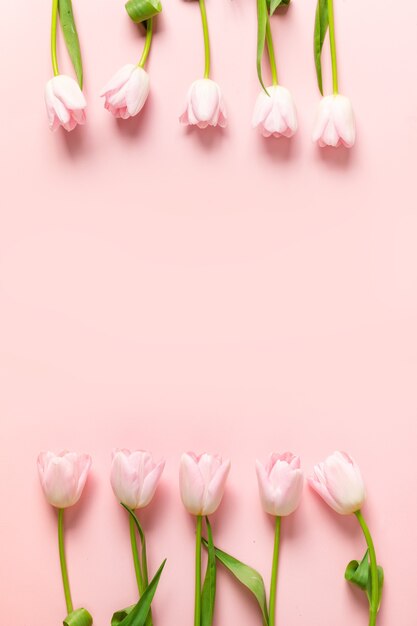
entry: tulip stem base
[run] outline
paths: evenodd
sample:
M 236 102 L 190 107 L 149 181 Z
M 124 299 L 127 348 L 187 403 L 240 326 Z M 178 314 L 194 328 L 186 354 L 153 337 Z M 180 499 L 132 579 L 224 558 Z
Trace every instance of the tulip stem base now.
M 152 41 L 153 33 L 153 18 L 151 18 L 146 21 L 146 36 L 145 43 L 141 58 L 138 63 L 138 67 L 144 68 L 146 62 L 149 55 L 150 50 Z
M 328 4 L 328 10 L 329 32 L 330 45 L 331 59 L 332 72 L 333 94 L 336 95 L 338 94 L 338 79 L 337 62 L 336 47 L 335 34 L 334 17 L 333 0 L 327 0 Z
M 371 534 L 363 516 L 360 510 L 355 512 L 357 518 L 363 532 L 367 545 L 369 553 L 371 578 L 371 590 L 370 609 L 369 626 L 375 626 L 377 616 L 379 601 L 379 582 L 377 561 L 375 549 Z
M 64 509 L 58 509 L 58 536 L 59 554 L 63 585 L 67 611 L 67 615 L 73 612 L 73 606 L 69 582 L 64 543 Z
M 275 526 L 274 547 L 272 565 L 271 580 L 270 589 L 269 612 L 269 626 L 274 626 L 275 624 L 276 601 L 277 585 L 278 570 L 279 554 L 280 543 L 281 525 L 281 517 L 278 515 L 275 519 Z
M 196 519 L 196 540 L 195 563 L 195 601 L 194 622 L 194 626 L 201 626 L 201 560 L 202 538 L 202 517 L 200 514 Z
M 58 9 L 58 0 L 53 0 L 52 7 L 51 32 L 51 54 L 52 64 L 54 76 L 59 75 L 58 63 L 57 58 L 57 31 Z
M 204 78 L 208 79 L 210 75 L 210 45 L 209 36 L 207 15 L 206 11 L 205 0 L 199 0 L 203 31 L 204 41 L 205 63 L 204 74 Z
M 266 26 L 266 40 L 269 58 L 270 64 L 271 74 L 273 87 L 278 85 L 277 69 L 273 41 L 269 17 L 268 16 Z

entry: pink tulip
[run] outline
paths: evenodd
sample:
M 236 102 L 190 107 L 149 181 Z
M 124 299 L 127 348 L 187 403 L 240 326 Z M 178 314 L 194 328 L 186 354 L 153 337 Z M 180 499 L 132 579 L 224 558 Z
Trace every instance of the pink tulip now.
M 265 466 L 257 460 L 256 467 L 260 496 L 263 508 L 268 513 L 275 516 L 287 516 L 296 510 L 300 503 L 302 494 L 304 481 L 303 474 L 300 468 L 300 458 L 288 452 L 282 454 L 272 453 L 269 458 Z
M 110 479 L 113 490 L 117 499 L 122 503 L 132 509 L 142 508 L 148 505 L 154 496 L 157 486 L 159 480 L 165 465 L 165 460 L 156 464 L 149 453 L 145 451 L 135 451 L 131 452 L 125 449 L 115 449 L 112 454 L 112 462 Z
M 314 466 L 314 475 L 308 479 L 309 484 L 326 502 L 330 506 L 337 512 L 344 515 L 354 513 L 360 510 L 365 499 L 365 486 L 359 468 L 353 459 L 347 453 L 336 451 L 323 462 Z
M 209 79 L 201 79 L 193 82 L 188 91 L 186 108 L 184 112 L 180 117 L 180 122 L 185 125 L 196 125 L 200 128 L 205 128 L 210 125 L 224 127 L 226 126 L 226 111 L 220 89 L 217 83 Z
M 349 148 L 354 145 L 356 136 L 354 115 L 352 106 L 350 101 L 347 97 L 336 94 L 323 97 L 319 104 L 313 135 L 313 141 L 317 141 L 320 147 L 328 146 L 337 147 L 343 145 Z
M 56 75 L 47 82 L 45 90 L 45 100 L 50 129 L 55 131 L 60 125 L 68 131 L 73 130 L 78 124 L 81 125 L 85 123 L 86 118 L 85 114 L 86 102 L 84 95 L 75 79 L 65 75 Z
M 192 453 L 187 453 L 182 455 L 180 463 L 180 486 L 181 496 L 184 506 L 191 514 L 201 516 L 209 515 L 215 512 L 219 505 L 222 499 L 225 487 L 226 480 L 230 469 L 230 460 L 223 461 L 220 456 L 205 453 L 199 456 Z
M 256 100 L 252 122 L 253 127 L 259 127 L 262 133 L 266 138 L 272 135 L 277 138 L 282 136 L 289 137 L 293 136 L 298 127 L 296 111 L 292 96 L 288 89 L 277 85 L 266 88 L 270 96 L 268 96 L 263 89 L 259 94 Z
M 148 73 L 140 66 L 132 64 L 127 64 L 120 69 L 110 80 L 103 89 L 100 95 L 105 98 L 105 108 L 112 113 L 115 117 L 125 119 L 137 115 L 143 107 L 147 99 L 150 88 L 150 81 Z
M 80 497 L 86 482 L 87 476 L 91 466 L 91 457 L 86 454 L 81 454 L 64 451 L 57 455 L 49 451 L 47 452 L 41 452 L 37 461 L 40 480 L 46 497 L 50 504 L 60 509 L 66 508 L 73 505 L 78 501 Z

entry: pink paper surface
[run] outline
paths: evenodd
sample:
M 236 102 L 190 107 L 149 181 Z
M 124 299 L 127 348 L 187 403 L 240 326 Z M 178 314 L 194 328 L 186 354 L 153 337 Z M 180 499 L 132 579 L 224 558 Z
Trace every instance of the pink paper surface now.
M 117 123 L 103 108 L 97 92 L 119 66 L 138 59 L 144 39 L 124 13 L 123 2 L 73 0 L 84 54 L 88 125 L 72 134 L 48 132 L 42 90 L 51 73 L 49 57 L 50 2 L 3 2 L 1 25 L 2 119 L 0 249 L 0 371 L 1 467 L 0 602 L 1 623 L 19 626 L 58 626 L 65 614 L 56 540 L 56 515 L 43 498 L 36 471 L 36 456 L 41 449 L 86 451 L 93 456 L 93 470 L 81 502 L 68 514 L 66 543 L 74 603 L 90 610 L 97 626 L 109 625 L 112 612 L 136 600 L 126 515 L 114 499 L 108 479 L 112 447 L 146 448 L 168 461 L 155 501 L 141 517 L 148 536 L 150 569 L 154 572 L 164 556 L 169 559 L 154 602 L 155 626 L 192 625 L 194 537 L 193 521 L 183 509 L 178 495 L 178 461 L 182 450 L 219 452 L 233 460 L 225 500 L 213 520 L 216 543 L 261 570 L 268 586 L 274 527 L 259 505 L 254 463 L 273 450 L 299 453 L 305 470 L 338 447 L 354 455 L 367 481 L 369 497 L 364 508 L 387 579 L 378 626 L 415 625 L 416 499 L 417 237 L 415 144 L 417 140 L 416 3 L 335 1 L 341 91 L 353 99 L 359 137 L 353 151 L 320 151 L 310 139 L 318 95 L 311 52 L 315 3 L 295 0 L 286 15 L 273 19 L 279 76 L 296 98 L 300 130 L 292 141 L 266 141 L 249 127 L 258 88 L 255 69 L 256 3 L 239 0 L 207 0 L 213 55 L 213 76 L 223 88 L 230 122 L 225 132 L 189 132 L 178 124 L 189 83 L 201 74 L 203 63 L 199 4 L 168 0 L 158 25 L 148 67 L 151 77 L 151 97 L 137 120 Z M 347 626 L 367 624 L 366 596 L 349 587 L 342 576 L 348 560 L 363 556 L 364 542 L 354 518 L 340 518 L 307 489 L 299 511 L 283 523 L 277 617 L 281 626 Z M 255 602 L 220 568 L 215 624 L 261 625 Z M 330 68 L 326 53 L 325 71 L 327 87 Z

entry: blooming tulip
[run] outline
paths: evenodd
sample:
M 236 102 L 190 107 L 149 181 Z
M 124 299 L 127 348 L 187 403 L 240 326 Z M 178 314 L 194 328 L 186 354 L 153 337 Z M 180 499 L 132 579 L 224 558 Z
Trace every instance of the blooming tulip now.
M 267 87 L 268 96 L 263 89 L 259 94 L 256 101 L 252 121 L 253 127 L 259 127 L 262 134 L 266 137 L 272 136 L 279 137 L 283 136 L 288 137 L 292 137 L 298 128 L 297 117 L 294 102 L 291 94 L 287 88 L 278 85 Z
M 338 94 L 323 97 L 319 104 L 313 135 L 313 141 L 317 141 L 320 147 L 328 146 L 337 147 L 343 145 L 349 148 L 354 145 L 356 135 L 354 114 L 350 100 L 346 97 Z
M 362 506 L 365 499 L 365 486 L 359 468 L 353 459 L 347 453 L 336 451 L 323 462 L 318 464 L 314 468 L 314 475 L 309 478 L 309 484 L 326 502 L 331 507 L 337 512 L 344 515 L 353 513 L 359 510 Z
M 192 453 L 182 454 L 180 466 L 180 488 L 182 500 L 185 507 L 191 514 L 201 516 L 209 515 L 215 512 L 221 502 L 223 495 L 226 481 L 230 468 L 230 460 L 222 461 L 221 457 L 205 453 L 199 456 Z
M 47 83 L 45 89 L 45 101 L 50 129 L 54 131 L 61 125 L 68 131 L 73 130 L 78 124 L 83 125 L 86 120 L 85 110 L 86 106 L 86 101 L 83 93 L 75 79 L 66 75 L 60 74 L 50 79 Z
M 200 128 L 205 128 L 210 125 L 224 127 L 226 126 L 226 111 L 220 89 L 217 83 L 208 78 L 204 78 L 193 82 L 188 91 L 186 108 L 184 112 L 180 117 L 180 122 L 185 125 L 196 125 Z
M 91 464 L 91 457 L 86 454 L 80 454 L 64 451 L 57 455 L 51 452 L 41 452 L 38 458 L 38 468 L 41 484 L 48 502 L 52 505 L 60 509 L 66 508 L 75 504 L 79 499 L 83 490 Z
M 148 73 L 140 66 L 132 64 L 127 64 L 120 69 L 110 80 L 102 90 L 100 95 L 105 98 L 105 108 L 111 112 L 115 117 L 125 119 L 137 115 L 143 107 L 148 97 L 150 86 L 150 81 Z
M 260 495 L 263 508 L 268 513 L 275 516 L 286 516 L 292 513 L 299 505 L 301 499 L 304 481 L 302 472 L 300 468 L 300 458 L 291 453 L 271 454 L 265 466 L 257 460 L 256 467 Z
M 160 477 L 164 468 L 165 462 L 154 463 L 150 454 L 144 451 L 133 451 L 117 449 L 113 451 L 110 480 L 114 493 L 119 501 L 132 509 L 142 508 L 148 505 L 154 495 Z

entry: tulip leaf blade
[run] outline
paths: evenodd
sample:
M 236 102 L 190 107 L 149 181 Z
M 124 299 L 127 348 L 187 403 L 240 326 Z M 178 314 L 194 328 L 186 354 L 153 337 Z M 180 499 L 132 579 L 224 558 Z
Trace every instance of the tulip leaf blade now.
M 67 616 L 63 621 L 64 626 L 91 626 L 93 622 L 93 619 L 91 615 L 87 610 L 83 608 L 78 609 L 74 610 L 70 613 Z
M 369 559 L 369 550 L 367 550 L 360 564 L 357 560 L 350 561 L 345 570 L 345 579 L 349 582 L 357 586 L 361 589 L 366 592 L 370 604 L 371 604 L 372 592 L 372 583 Z M 374 609 L 378 611 L 381 601 L 384 579 L 384 572 L 382 567 L 378 565 L 378 606 Z
M 111 626 L 119 626 L 119 625 L 127 616 L 133 609 L 136 605 L 130 605 L 130 606 L 115 612 L 112 617 L 111 622 Z
M 290 4 L 290 0 L 269 0 L 269 13 L 271 17 L 277 9 L 278 7 L 283 6 L 287 6 Z
M 83 70 L 82 59 L 79 40 L 74 17 L 72 5 L 72 0 L 59 0 L 58 4 L 59 18 L 66 46 L 81 90 L 83 86 Z
M 207 537 L 207 547 L 208 557 L 206 573 L 202 591 L 201 602 L 201 626 L 212 626 L 213 620 L 215 600 L 216 590 L 216 557 L 212 534 L 211 526 L 208 517 L 206 517 Z
M 320 92 L 323 96 L 323 85 L 322 74 L 321 57 L 324 40 L 329 26 L 328 9 L 328 0 L 317 0 L 316 12 L 315 15 L 314 38 L 314 54 L 317 79 Z
M 125 5 L 125 8 L 129 16 L 133 22 L 138 23 L 143 23 L 159 14 L 162 10 L 162 5 L 160 0 L 128 0 Z
M 257 31 L 257 59 L 256 63 L 257 67 L 257 73 L 259 81 L 262 87 L 269 96 L 263 81 L 262 70 L 262 60 L 265 47 L 266 35 L 267 22 L 268 18 L 268 13 L 267 4 L 266 0 L 257 0 L 257 20 L 258 24 Z
M 146 622 L 150 609 L 151 604 L 163 570 L 166 562 L 166 558 L 159 568 L 137 603 L 131 609 L 124 618 L 120 621 L 113 622 L 118 612 L 113 615 L 112 626 L 138 626 L 144 626 Z
M 265 588 L 264 582 L 262 576 L 253 568 L 247 565 L 225 552 L 216 547 L 214 547 L 216 557 L 235 577 L 238 581 L 250 591 L 255 597 L 261 610 L 264 626 L 268 626 L 268 613 Z M 208 547 L 208 542 L 203 539 L 203 543 L 206 548 Z

